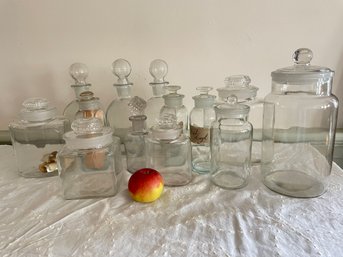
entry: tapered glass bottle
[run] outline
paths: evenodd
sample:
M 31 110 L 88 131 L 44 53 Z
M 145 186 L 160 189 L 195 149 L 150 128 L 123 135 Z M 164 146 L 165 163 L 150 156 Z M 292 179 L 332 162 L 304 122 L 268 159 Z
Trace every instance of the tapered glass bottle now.
M 215 121 L 215 112 L 213 107 L 215 100 L 215 96 L 209 95 L 209 91 L 213 89 L 210 87 L 198 87 L 197 90 L 201 93 L 198 95 L 193 97 L 195 107 L 191 110 L 189 118 L 190 122 L 190 138 L 192 149 L 192 167 L 193 171 L 200 173 L 206 173 L 211 170 L 210 153 L 210 130 L 212 122 Z
M 70 76 L 74 79 L 75 83 L 71 86 L 74 90 L 75 95 L 75 99 L 68 104 L 65 108 L 63 112 L 63 115 L 69 120 L 71 124 L 74 119 L 75 121 L 75 116 L 79 109 L 79 106 L 78 101 L 82 92 L 89 91 L 91 84 L 90 84 L 86 82 L 86 78 L 88 77 L 88 69 L 86 65 L 81 63 L 75 63 L 70 66 L 69 70 Z
M 165 61 L 160 59 L 155 59 L 157 60 L 152 61 L 150 65 L 149 71 L 153 78 L 153 82 L 149 83 L 152 88 L 153 96 L 147 100 L 147 107 L 145 113 L 147 116 L 147 127 L 150 128 L 155 125 L 156 125 L 159 118 L 161 108 L 163 107 L 164 103 L 163 95 L 166 95 L 166 91 L 165 86 L 169 84 L 169 82 L 165 81 L 165 77 L 168 72 L 168 66 Z
M 161 107 L 160 115 L 161 117 L 165 115 L 166 114 L 171 114 L 175 116 L 177 124 L 181 126 L 183 133 L 187 134 L 188 136 L 188 112 L 186 107 L 184 106 L 183 101 L 184 95 L 178 93 L 177 91 L 181 89 L 181 87 L 176 85 L 169 85 L 165 87 L 166 89 L 169 93 L 163 96 L 164 100 L 164 104 L 162 108 Z

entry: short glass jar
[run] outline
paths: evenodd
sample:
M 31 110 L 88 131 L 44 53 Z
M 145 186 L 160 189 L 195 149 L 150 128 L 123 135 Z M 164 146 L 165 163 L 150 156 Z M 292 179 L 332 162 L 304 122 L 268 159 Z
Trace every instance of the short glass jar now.
M 73 131 L 67 132 L 64 136 L 66 144 L 58 154 L 57 159 L 59 170 L 59 174 L 62 182 L 63 196 L 66 199 L 93 198 L 114 196 L 118 188 L 116 166 L 115 162 L 118 158 L 115 157 L 116 151 L 113 141 L 111 128 L 107 127 L 103 127 L 102 121 L 96 118 L 83 118 L 75 120 L 72 124 Z
M 29 98 L 22 103 L 24 108 L 20 111 L 19 120 L 11 122 L 9 125 L 9 129 L 12 143 L 16 157 L 19 174 L 24 177 L 44 177 L 57 175 L 56 152 L 60 150 L 64 144 L 63 135 L 69 128 L 69 121 L 65 118 L 56 116 L 57 110 L 53 107 L 49 107 L 48 99 L 40 98 Z

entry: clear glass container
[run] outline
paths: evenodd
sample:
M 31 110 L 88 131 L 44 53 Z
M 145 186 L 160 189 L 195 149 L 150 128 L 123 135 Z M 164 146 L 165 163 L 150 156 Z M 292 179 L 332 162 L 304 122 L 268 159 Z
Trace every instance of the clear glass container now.
M 188 134 L 188 112 L 186 108 L 183 104 L 183 100 L 184 96 L 185 95 L 179 94 L 176 92 L 181 89 L 181 87 L 176 85 L 169 85 L 164 87 L 166 88 L 166 89 L 169 93 L 163 96 L 164 100 L 164 104 L 160 111 L 160 116 L 164 116 L 166 114 L 170 114 L 175 115 L 176 119 L 176 122 L 182 127 L 183 133 Z
M 115 148 L 112 136 L 112 129 L 108 127 L 104 127 L 102 121 L 96 118 L 82 118 L 75 120 L 72 124 L 73 131 L 67 132 L 64 136 L 66 143 L 57 156 L 57 161 L 59 169 L 59 174 L 62 182 L 63 196 L 66 199 L 92 198 L 113 196 L 116 194 L 118 187 L 115 165 Z
M 62 117 L 56 117 L 56 108 L 50 107 L 48 101 L 43 98 L 29 98 L 22 103 L 24 108 L 20 111 L 19 120 L 11 122 L 9 125 L 9 129 L 12 143 L 16 157 L 17 166 L 20 175 L 24 177 L 44 177 L 57 175 L 56 152 L 60 150 L 64 144 L 63 135 L 68 129 L 70 126 L 68 120 Z
M 200 173 L 206 173 L 210 172 L 211 168 L 210 155 L 210 131 L 211 125 L 215 120 L 215 113 L 214 108 L 215 96 L 209 95 L 209 91 L 214 88 L 208 87 L 198 87 L 197 90 L 201 93 L 198 95 L 193 97 L 195 105 L 193 109 L 191 110 L 189 118 L 190 122 L 190 135 L 192 159 L 192 165 L 193 171 Z
M 219 88 L 217 89 L 218 93 L 218 103 L 224 103 L 229 96 L 234 95 L 238 98 L 238 103 L 242 103 L 248 105 L 250 108 L 248 120 L 253 126 L 253 135 L 252 152 L 251 161 L 252 165 L 259 165 L 261 161 L 261 151 L 262 131 L 263 109 L 263 99 L 258 98 L 257 95 L 258 87 L 251 85 L 251 80 L 249 76 L 245 75 L 233 75 L 225 78 L 224 82 L 226 87 Z
M 211 134 L 211 179 L 213 183 L 222 188 L 227 189 L 235 189 L 244 187 L 247 183 L 250 172 L 250 168 L 252 140 L 252 125 L 247 121 L 250 107 L 244 104 L 238 104 L 236 96 L 230 96 L 227 103 L 218 105 L 214 107 L 216 115 L 216 121 L 212 123 Z
M 79 109 L 75 116 L 77 118 L 75 119 L 82 118 L 96 118 L 100 119 L 105 125 L 105 115 L 101 104 L 98 97 L 95 97 L 93 92 L 89 91 L 86 91 L 81 93 L 78 100 L 77 101 L 79 105 Z
M 165 60 L 157 59 L 151 62 L 149 70 L 154 79 L 153 82 L 149 83 L 152 88 L 153 96 L 147 100 L 147 107 L 145 111 L 147 118 L 147 126 L 149 129 L 153 126 L 157 124 L 159 117 L 161 108 L 163 107 L 164 103 L 163 95 L 166 95 L 166 91 L 165 86 L 169 84 L 169 82 L 165 81 L 165 77 L 168 72 L 168 66 Z
M 177 126 L 175 114 L 166 114 L 161 117 L 158 125 L 154 126 L 146 139 L 147 165 L 148 168 L 152 168 L 160 172 L 163 177 L 165 186 L 180 186 L 188 184 L 192 180 L 191 159 L 191 155 L 190 142 L 188 137 L 182 133 L 182 127 L 178 124 Z
M 86 82 L 86 78 L 88 77 L 88 69 L 86 65 L 81 63 L 75 63 L 70 66 L 69 71 L 72 78 L 74 79 L 75 83 L 70 86 L 74 89 L 75 95 L 75 99 L 68 104 L 65 108 L 63 112 L 63 115 L 69 120 L 71 124 L 74 119 L 75 121 L 75 116 L 79 109 L 79 105 L 78 101 L 81 93 L 89 90 L 91 86 L 92 85 Z
M 138 170 L 146 167 L 146 154 L 145 139 L 148 133 L 145 129 L 145 122 L 147 118 L 145 115 L 138 115 L 136 116 L 132 116 L 129 118 L 132 123 L 132 127 L 129 132 L 124 142 L 125 147 L 126 151 L 127 169 L 131 174 Z
M 313 56 L 311 49 L 302 48 L 295 51 L 293 58 L 295 64 L 290 67 L 279 69 L 271 73 L 272 79 L 272 92 L 265 97 L 263 123 L 262 162 L 262 175 L 264 184 L 273 191 L 286 195 L 296 197 L 317 197 L 326 191 L 328 178 L 331 172 L 334 141 L 337 118 L 338 101 L 331 91 L 334 72 L 328 68 L 316 66 L 309 64 Z

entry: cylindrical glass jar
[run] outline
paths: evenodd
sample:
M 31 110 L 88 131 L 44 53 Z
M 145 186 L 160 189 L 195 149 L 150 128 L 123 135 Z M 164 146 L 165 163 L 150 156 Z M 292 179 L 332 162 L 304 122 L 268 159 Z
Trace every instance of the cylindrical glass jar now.
M 238 104 L 236 96 L 230 96 L 227 104 L 221 104 L 214 107 L 216 115 L 216 121 L 212 123 L 211 134 L 211 179 L 214 184 L 225 189 L 235 189 L 244 187 L 247 183 L 250 172 L 251 150 L 252 142 L 252 125 L 248 121 L 249 106 L 242 104 Z
M 296 197 L 316 197 L 325 192 L 327 187 L 327 179 L 331 172 L 334 141 L 337 116 L 338 102 L 337 98 L 331 94 L 332 83 L 334 72 L 328 68 L 310 65 L 312 50 L 303 48 L 296 51 L 293 56 L 295 65 L 272 72 L 272 92 L 265 97 L 263 127 L 262 160 L 262 175 L 264 184 L 272 190 L 285 195 Z
M 62 117 L 56 117 L 56 108 L 52 107 L 49 107 L 47 99 L 41 98 L 31 98 L 24 101 L 23 105 L 24 107 L 20 112 L 20 120 L 9 123 L 9 129 L 12 143 L 16 157 L 19 174 L 24 177 L 44 177 L 57 175 L 56 152 L 60 150 L 64 144 L 63 135 L 70 127 L 68 120 Z
M 148 136 L 146 141 L 147 161 L 147 167 L 152 168 L 160 172 L 163 177 L 165 186 L 180 186 L 188 184 L 192 179 L 191 156 L 191 151 L 189 138 L 183 133 L 180 124 L 176 125 L 176 119 L 175 115 L 165 114 L 159 124 L 151 129 L 151 132 Z
M 107 127 L 103 127 L 102 121 L 96 118 L 87 119 L 83 118 L 75 120 L 72 124 L 73 131 L 67 132 L 64 136 L 66 144 L 58 154 L 57 159 L 60 177 L 62 182 L 63 194 L 65 199 L 93 198 L 100 197 L 109 197 L 115 195 L 118 187 L 117 182 L 116 169 L 115 161 L 118 159 L 113 155 L 116 153 L 113 141 L 111 128 Z M 119 143 L 119 139 L 115 142 Z

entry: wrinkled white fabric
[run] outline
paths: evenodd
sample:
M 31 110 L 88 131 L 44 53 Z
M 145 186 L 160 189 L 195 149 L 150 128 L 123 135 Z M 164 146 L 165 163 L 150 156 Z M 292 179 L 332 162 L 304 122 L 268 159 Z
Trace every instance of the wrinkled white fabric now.
M 208 176 L 194 175 L 193 181 L 187 186 L 171 188 L 165 188 L 163 195 L 156 202 L 149 204 L 138 203 L 131 200 L 127 190 L 127 180 L 130 173 L 126 173 L 119 192 L 115 197 L 103 199 L 73 200 L 63 200 L 58 177 L 27 179 L 17 176 L 13 152 L 11 146 L 0 146 L 0 256 L 134 256 L 193 256 L 327 256 L 343 256 L 343 196 L 342 191 L 343 171 L 334 163 L 328 191 L 324 195 L 311 199 L 297 199 L 276 194 L 265 187 L 260 181 L 258 168 L 254 167 L 247 187 L 231 191 L 221 189 L 211 184 Z

